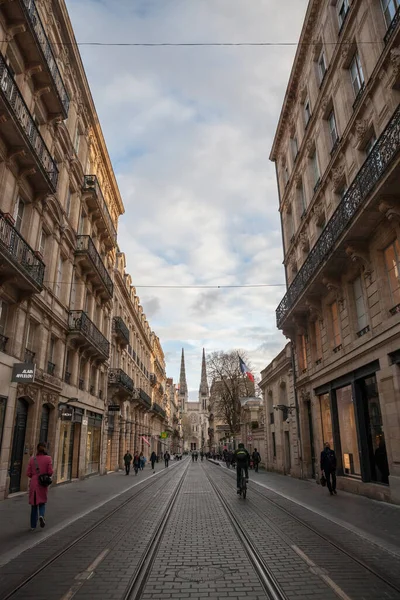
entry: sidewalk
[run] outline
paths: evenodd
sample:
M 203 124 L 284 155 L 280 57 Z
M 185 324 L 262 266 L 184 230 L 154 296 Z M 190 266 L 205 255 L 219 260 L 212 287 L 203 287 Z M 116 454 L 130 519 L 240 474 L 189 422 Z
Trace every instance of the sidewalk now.
M 338 496 L 330 496 L 328 491 L 314 481 L 302 480 L 260 469 L 259 474 L 249 469 L 249 479 L 263 487 L 316 513 L 352 531 L 400 557 L 400 506 L 372 500 L 366 497 L 338 490 Z M 224 462 L 212 461 L 218 463 L 224 469 L 237 473 L 232 469 L 227 469 Z
M 30 523 L 30 510 L 27 493 L 20 494 L 0 502 L 0 566 L 5 564 L 26 550 L 52 535 L 78 519 L 83 517 L 105 503 L 150 478 L 156 476 L 165 469 L 163 460 L 155 465 L 156 475 L 153 475 L 150 464 L 146 463 L 145 469 L 136 476 L 133 469 L 128 477 L 124 471 L 110 472 L 104 476 L 95 476 L 82 480 L 77 480 L 50 488 L 48 502 L 46 509 L 46 525 L 45 530 L 29 531 Z M 171 461 L 169 470 L 183 461 Z

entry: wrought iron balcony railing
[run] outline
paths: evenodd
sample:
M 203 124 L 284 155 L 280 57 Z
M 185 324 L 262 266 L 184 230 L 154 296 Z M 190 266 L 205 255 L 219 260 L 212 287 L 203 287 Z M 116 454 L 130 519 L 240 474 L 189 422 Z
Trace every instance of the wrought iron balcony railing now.
M 69 107 L 69 98 L 65 87 L 47 36 L 34 1 L 35 0 L 20 0 L 31 27 L 34 32 L 41 52 L 45 62 L 52 77 L 57 94 L 64 111 L 64 117 L 67 118 Z
M 166 411 L 157 403 L 153 403 L 151 408 L 152 410 L 163 418 L 165 419 L 166 415 Z
M 78 310 L 74 310 L 69 312 L 69 331 L 72 333 L 79 333 L 93 346 L 98 350 L 103 357 L 108 358 L 109 356 L 109 349 L 110 345 L 109 342 L 89 318 L 85 311 Z
M 150 396 L 142 389 L 140 387 L 139 392 L 139 397 L 149 410 L 151 408 L 151 404 L 152 404 Z
M 113 318 L 113 331 L 119 335 L 119 336 L 125 340 L 126 344 L 130 345 L 129 344 L 130 338 L 129 334 L 129 330 L 121 316 L 116 316 L 114 317 Z
M 277 328 L 282 328 L 283 324 L 289 313 L 296 303 L 317 271 L 332 252 L 336 243 L 350 224 L 358 211 L 379 180 L 400 150 L 400 106 L 399 106 L 364 163 L 335 211 L 322 232 L 318 240 L 310 252 L 307 258 L 288 289 L 286 294 L 276 310 Z
M 5 252 L 9 260 L 16 264 L 18 268 L 22 271 L 23 275 L 30 279 L 37 288 L 37 291 L 41 291 L 43 287 L 43 282 L 45 269 L 45 265 L 32 248 L 28 245 L 24 239 L 14 226 L 6 218 L 0 210 L 0 253 Z
M 99 184 L 97 177 L 94 175 L 85 175 L 84 178 L 83 191 L 89 191 L 94 192 L 96 197 L 99 204 L 99 207 L 105 221 L 108 230 L 111 237 L 116 241 L 117 233 L 115 228 L 110 214 Z
M 120 368 L 114 368 L 109 370 L 108 377 L 108 384 L 111 385 L 121 386 L 130 392 L 133 392 L 134 387 L 132 379 Z
M 388 28 L 384 37 L 384 41 L 385 45 L 387 44 L 395 30 L 397 26 L 400 22 L 400 7 L 399 7 L 396 12 Z
M 110 298 L 113 296 L 113 283 L 102 260 L 102 259 L 95 247 L 90 235 L 77 235 L 77 242 L 75 254 L 87 254 L 89 257 L 93 266 L 97 272 Z
M 52 190 L 56 191 L 58 176 L 58 169 L 46 145 L 28 108 L 2 55 L 0 53 L 0 90 L 5 101 L 11 110 L 25 139 L 39 162 L 44 172 Z

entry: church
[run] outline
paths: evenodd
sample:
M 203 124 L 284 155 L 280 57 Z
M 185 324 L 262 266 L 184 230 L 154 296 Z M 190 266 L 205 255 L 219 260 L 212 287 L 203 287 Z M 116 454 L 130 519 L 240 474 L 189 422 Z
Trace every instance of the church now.
M 184 446 L 184 451 L 208 451 L 208 418 L 209 388 L 207 378 L 205 352 L 203 348 L 201 371 L 201 377 L 199 390 L 198 401 L 194 402 L 189 401 L 188 394 L 188 388 L 186 379 L 184 349 L 182 349 L 181 364 L 179 386 L 179 397 L 180 409 L 182 413 L 182 422 L 186 424 L 183 428 Z

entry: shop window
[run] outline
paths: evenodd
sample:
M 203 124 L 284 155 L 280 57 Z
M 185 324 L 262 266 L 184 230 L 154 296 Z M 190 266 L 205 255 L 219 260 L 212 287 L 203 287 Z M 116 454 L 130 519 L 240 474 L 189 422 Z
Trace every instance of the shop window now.
M 358 52 L 356 52 L 350 64 L 349 70 L 353 89 L 355 97 L 359 96 L 358 95 L 364 87 L 365 82 L 362 68 L 360 58 Z
M 400 293 L 399 270 L 400 249 L 400 245 L 397 239 L 384 251 L 386 269 L 392 301 L 392 305 L 396 306 L 400 304 Z
M 368 325 L 368 319 L 367 315 L 364 295 L 361 277 L 358 277 L 353 283 L 353 293 L 355 305 L 357 321 L 357 333 L 365 332 Z
M 324 394 L 319 397 L 320 402 L 321 418 L 321 425 L 322 431 L 323 443 L 329 442 L 332 450 L 334 447 L 333 432 L 330 399 L 329 394 Z
M 342 457 L 343 470 L 345 474 L 350 475 L 361 476 L 361 471 L 355 412 L 354 402 L 352 394 L 352 388 L 350 385 L 336 390 L 336 395 L 339 429 Z
M 367 434 L 369 438 L 368 443 L 370 447 L 371 461 L 371 479 L 378 483 L 389 484 L 389 468 L 387 456 L 382 417 L 376 379 L 374 375 L 363 380 L 362 384 L 364 404 L 366 414 Z
M 399 0 L 381 0 L 381 4 L 383 13 L 385 20 L 387 28 L 390 26 L 396 14 L 396 13 L 400 6 Z
M 341 344 L 341 335 L 339 317 L 338 303 L 336 301 L 331 304 L 330 309 L 331 313 L 332 329 L 333 337 L 334 349 L 338 348 Z

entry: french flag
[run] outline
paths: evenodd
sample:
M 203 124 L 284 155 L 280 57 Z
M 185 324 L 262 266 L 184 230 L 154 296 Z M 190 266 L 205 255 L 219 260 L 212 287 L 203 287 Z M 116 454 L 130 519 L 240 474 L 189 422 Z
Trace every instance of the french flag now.
M 245 375 L 253 382 L 255 381 L 253 376 L 250 370 L 240 356 L 239 355 L 240 368 L 243 375 Z

